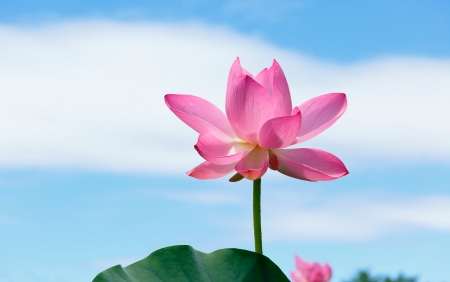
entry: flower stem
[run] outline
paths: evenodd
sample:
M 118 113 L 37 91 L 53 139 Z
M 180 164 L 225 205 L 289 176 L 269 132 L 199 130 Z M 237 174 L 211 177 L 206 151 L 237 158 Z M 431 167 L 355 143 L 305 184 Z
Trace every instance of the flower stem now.
M 253 218 L 254 228 L 255 248 L 255 252 L 261 254 L 263 254 L 262 247 L 262 242 L 261 219 L 261 178 L 258 179 L 253 181 Z

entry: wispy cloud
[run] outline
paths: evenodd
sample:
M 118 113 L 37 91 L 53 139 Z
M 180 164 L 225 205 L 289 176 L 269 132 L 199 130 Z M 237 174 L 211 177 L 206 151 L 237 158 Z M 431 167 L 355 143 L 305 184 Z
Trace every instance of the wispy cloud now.
M 405 234 L 416 234 L 422 232 L 437 232 L 450 233 L 450 196 L 445 194 L 412 195 L 407 193 L 383 192 L 388 189 L 371 190 L 349 193 L 330 193 L 317 187 L 304 188 L 300 191 L 282 180 L 275 180 L 278 184 L 276 189 L 265 189 L 262 196 L 262 217 L 265 241 L 290 241 L 294 242 L 313 241 L 370 241 Z M 212 190 L 190 189 L 186 190 L 166 187 L 162 190 L 156 189 L 141 189 L 128 191 L 124 194 L 116 194 L 113 200 L 121 202 L 136 198 L 159 202 L 161 198 L 166 202 L 174 201 L 203 210 L 210 210 L 209 214 L 198 213 L 194 221 L 200 224 L 217 225 L 226 230 L 226 238 L 239 233 L 239 237 L 233 239 L 242 242 L 252 241 L 251 216 L 251 190 L 243 188 L 240 184 L 231 184 L 224 188 L 220 188 Z M 211 211 L 210 205 L 216 206 Z
M 265 235 L 267 240 L 282 240 L 301 241 L 305 240 L 324 241 L 367 241 L 397 234 L 414 233 L 423 230 L 442 232 L 450 232 L 450 197 L 445 195 L 411 196 L 403 194 L 366 194 L 335 196 L 317 195 L 308 201 L 301 203 L 294 200 L 300 195 L 289 194 L 290 200 L 284 200 L 282 205 L 273 203 L 276 199 L 270 202 L 266 208 L 265 227 Z M 288 198 L 281 192 L 279 200 Z
M 348 112 L 330 129 L 304 146 L 321 148 L 334 153 L 344 160 L 396 162 L 427 161 L 450 162 L 450 129 L 447 123 L 450 117 L 447 107 L 450 102 L 450 61 L 421 58 L 385 58 L 349 65 L 335 65 L 306 58 L 295 52 L 278 48 L 256 39 L 243 36 L 224 29 L 196 25 L 184 26 L 146 23 L 132 24 L 97 21 L 80 21 L 54 24 L 37 28 L 24 29 L 0 26 L 0 80 L 2 101 L 0 107 L 0 167 L 76 167 L 86 169 L 143 172 L 182 173 L 203 161 L 192 148 L 198 135 L 179 120 L 164 106 L 163 97 L 164 93 L 189 93 L 208 99 L 223 109 L 227 72 L 235 56 L 240 56 L 245 67 L 253 72 L 270 65 L 273 58 L 278 59 L 288 77 L 295 105 L 317 95 L 330 92 L 347 92 L 349 100 Z

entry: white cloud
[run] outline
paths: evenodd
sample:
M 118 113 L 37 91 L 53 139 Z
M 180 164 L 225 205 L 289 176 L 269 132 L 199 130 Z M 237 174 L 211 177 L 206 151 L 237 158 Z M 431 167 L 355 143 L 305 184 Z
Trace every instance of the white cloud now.
M 265 217 L 264 222 L 265 236 L 266 240 L 283 240 L 300 241 L 304 240 L 347 241 L 363 241 L 375 239 L 395 234 L 412 233 L 423 230 L 442 232 L 450 232 L 450 196 L 444 195 L 413 196 L 398 194 L 355 194 L 339 196 L 329 196 L 317 194 L 307 200 L 299 201 L 300 195 L 277 193 L 279 198 L 275 195 L 271 196 L 272 201 L 265 208 Z M 282 203 L 282 205 L 272 203 Z
M 369 241 L 398 235 L 415 234 L 425 231 L 450 233 L 450 195 L 440 194 L 414 195 L 403 193 L 381 192 L 366 191 L 366 192 L 331 194 L 324 189 L 303 187 L 300 191 L 282 180 L 276 180 L 277 189 L 264 189 L 262 196 L 262 218 L 263 236 L 265 241 L 290 241 L 294 242 L 311 241 Z M 212 205 L 216 208 L 204 207 L 209 210 L 208 214 L 199 213 L 198 217 L 192 220 L 198 223 L 213 224 L 228 229 L 227 238 L 233 234 L 239 234 L 235 240 L 240 241 L 253 241 L 251 189 L 246 189 L 248 185 L 234 184 L 226 184 L 225 180 L 215 184 L 215 189 L 196 189 L 188 191 L 166 187 L 163 191 L 155 188 L 140 189 L 118 194 L 113 197 L 118 201 L 128 201 L 135 198 L 161 198 L 165 200 L 181 202 L 185 205 Z M 265 186 L 274 187 L 274 182 Z
M 304 145 L 324 149 L 334 153 L 344 160 L 355 160 L 361 163 L 372 160 L 407 162 L 428 160 L 448 163 L 450 159 L 450 129 L 448 125 L 450 113 L 447 109 L 450 104 L 450 61 L 419 58 L 386 58 L 349 65 L 337 65 L 305 58 L 300 54 L 271 45 L 254 38 L 245 37 L 222 28 L 211 28 L 196 24 L 184 26 L 149 23 L 118 23 L 99 21 L 79 21 L 26 29 L 0 26 L 0 96 L 0 167 L 76 167 L 86 169 L 144 172 L 183 173 L 202 161 L 191 146 L 196 142 L 197 134 L 181 122 L 166 107 L 163 100 L 164 93 L 189 93 L 208 99 L 223 109 L 227 72 L 236 56 L 240 56 L 244 66 L 254 73 L 270 65 L 273 58 L 278 60 L 286 73 L 295 105 L 317 95 L 330 92 L 347 92 L 349 100 L 348 112 L 328 131 Z

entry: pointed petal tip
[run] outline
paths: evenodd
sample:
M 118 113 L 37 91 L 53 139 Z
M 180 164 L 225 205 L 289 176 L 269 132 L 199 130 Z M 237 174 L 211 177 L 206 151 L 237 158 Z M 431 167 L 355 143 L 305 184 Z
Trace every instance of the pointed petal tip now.
M 276 70 L 274 69 L 279 70 L 282 72 L 283 72 L 281 67 L 279 63 L 276 59 L 274 59 L 271 67 L 269 68 L 272 70 Z
M 224 176 L 232 172 L 234 169 L 235 164 L 223 165 L 218 165 L 210 163 L 207 161 L 205 161 L 193 169 L 185 173 L 187 174 L 187 175 L 197 179 L 203 180 L 214 179 Z
M 238 56 L 237 56 L 232 65 L 232 70 L 233 68 L 234 67 L 241 67 L 240 61 L 240 57 Z
M 332 93 L 328 93 L 320 95 L 319 95 L 313 98 L 312 99 L 320 97 L 324 98 L 326 97 L 330 97 L 332 96 L 344 99 L 346 99 L 346 94 L 342 92 L 330 92 Z
M 310 99 L 302 104 L 298 107 L 302 115 L 302 123 L 296 139 L 295 143 L 300 143 L 310 139 L 324 131 L 335 123 L 343 114 L 347 108 L 347 99 L 345 93 L 328 93 Z
M 343 177 L 349 174 L 349 172 L 345 166 L 345 173 L 344 171 L 342 176 L 339 177 Z
M 337 179 L 345 176 L 349 174 L 349 172 L 347 168 L 342 160 L 336 157 L 339 162 L 339 163 L 341 166 L 342 172 L 340 174 L 336 174 L 335 177 L 335 179 Z
M 336 92 L 338 93 L 330 93 L 327 95 L 333 95 L 340 98 L 345 101 L 346 104 L 347 102 L 347 96 L 346 94 L 341 92 Z
M 323 96 L 321 97 L 334 97 L 336 99 L 340 99 L 344 104 L 346 108 L 347 102 L 347 95 L 345 93 L 339 92 L 334 92 L 332 93 L 324 94 L 317 97 Z
M 263 148 L 283 148 L 288 146 L 292 144 L 296 140 L 297 134 L 300 128 L 301 120 L 301 114 L 298 110 L 298 112 L 292 115 L 288 116 L 278 117 L 271 119 L 264 123 L 260 130 L 259 135 L 259 145 Z
M 275 155 L 277 156 L 280 161 L 280 166 L 277 170 L 281 173 L 294 178 L 315 182 L 318 181 L 328 181 L 337 179 L 343 177 L 349 173 L 343 162 L 337 157 L 327 152 L 321 150 L 308 148 L 297 148 L 295 149 L 279 149 L 273 150 Z
M 169 102 L 170 103 L 169 99 L 170 99 L 172 95 L 175 95 L 173 94 L 165 94 L 164 97 L 165 104 L 170 108 Z
M 302 273 L 304 272 L 312 265 L 308 262 L 303 260 L 300 256 L 296 255 L 295 258 L 295 262 L 297 270 L 301 272 Z

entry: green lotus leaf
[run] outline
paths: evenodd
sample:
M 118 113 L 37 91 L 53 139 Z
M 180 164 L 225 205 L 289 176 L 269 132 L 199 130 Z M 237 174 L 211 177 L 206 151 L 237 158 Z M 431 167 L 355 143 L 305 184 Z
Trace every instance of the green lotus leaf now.
M 278 266 L 265 256 L 254 252 L 234 248 L 217 250 L 209 254 L 198 251 L 187 245 L 180 245 L 168 247 L 155 251 L 147 257 L 124 268 L 120 264 L 110 268 L 102 272 L 95 277 L 93 282 L 169 282 L 173 281 L 178 282 L 289 282 L 289 280 L 279 268 Z

